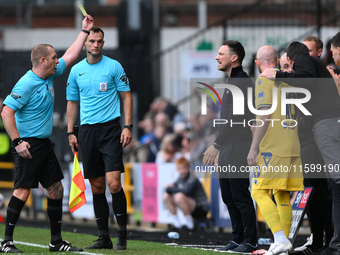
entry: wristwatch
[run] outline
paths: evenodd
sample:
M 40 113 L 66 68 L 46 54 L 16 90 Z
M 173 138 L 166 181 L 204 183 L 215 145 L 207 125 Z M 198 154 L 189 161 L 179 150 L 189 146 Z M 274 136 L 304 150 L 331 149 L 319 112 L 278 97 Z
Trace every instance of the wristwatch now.
M 133 125 L 131 124 L 129 125 L 124 125 L 124 128 L 127 128 L 132 131 L 133 127 Z
M 19 138 L 15 138 L 12 142 L 12 145 L 15 147 L 22 143 L 23 142 L 24 142 L 20 137 Z
M 222 145 L 220 145 L 215 142 L 214 141 L 213 146 L 214 148 L 218 150 L 220 150 L 221 146 Z

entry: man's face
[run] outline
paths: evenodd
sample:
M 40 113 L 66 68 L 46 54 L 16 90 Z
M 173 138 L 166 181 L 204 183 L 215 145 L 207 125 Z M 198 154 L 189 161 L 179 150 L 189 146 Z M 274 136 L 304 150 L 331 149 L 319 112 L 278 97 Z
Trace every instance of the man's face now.
M 90 31 L 90 33 L 85 43 L 86 51 L 88 53 L 94 57 L 97 57 L 101 55 L 102 53 L 102 49 L 104 44 L 103 35 L 101 32 L 93 33 L 93 31 Z
M 317 50 L 316 45 L 314 41 L 304 41 L 303 44 L 305 44 L 307 47 L 309 51 L 309 55 L 312 56 L 319 58 L 320 58 L 322 53 L 322 49 L 318 49 Z
M 332 55 L 336 66 L 337 64 L 337 66 L 340 65 L 340 56 L 339 47 L 335 47 L 332 43 L 331 47 Z
M 292 71 L 292 67 L 291 67 L 286 55 L 286 54 L 280 58 L 280 68 L 281 66 L 280 70 L 283 72 L 286 72 L 291 73 Z
M 48 47 L 49 54 L 46 56 L 45 56 L 43 60 L 44 68 L 48 76 L 48 77 L 54 75 L 55 73 L 55 69 L 59 62 L 57 55 L 54 49 L 50 47 Z
M 233 58 L 236 56 L 230 54 L 230 50 L 229 46 L 225 45 L 222 45 L 219 50 L 217 56 L 214 58 L 217 60 L 218 64 L 218 70 L 225 72 L 228 70 L 230 70 L 231 65 L 233 62 Z

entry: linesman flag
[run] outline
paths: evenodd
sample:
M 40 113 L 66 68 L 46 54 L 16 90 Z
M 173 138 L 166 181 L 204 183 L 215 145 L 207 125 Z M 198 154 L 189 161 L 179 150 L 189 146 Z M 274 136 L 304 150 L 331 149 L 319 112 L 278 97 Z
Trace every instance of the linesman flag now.
M 74 157 L 73 169 L 71 187 L 70 191 L 69 206 L 69 211 L 72 213 L 78 209 L 86 203 L 86 199 L 84 191 L 85 193 L 86 188 L 83 176 L 80 167 L 78 160 L 78 152 L 75 152 Z

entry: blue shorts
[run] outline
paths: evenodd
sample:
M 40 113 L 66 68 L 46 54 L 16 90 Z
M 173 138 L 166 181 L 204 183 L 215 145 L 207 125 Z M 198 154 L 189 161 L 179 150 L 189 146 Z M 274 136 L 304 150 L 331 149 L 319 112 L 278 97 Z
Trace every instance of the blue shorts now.
M 119 171 L 124 172 L 124 166 L 122 158 L 122 144 L 120 143 L 121 129 L 118 119 L 104 123 L 90 125 L 86 124 L 81 126 L 79 130 L 79 137 L 80 153 L 81 153 L 84 170 L 84 178 L 89 179 L 105 176 L 105 173 L 113 171 Z

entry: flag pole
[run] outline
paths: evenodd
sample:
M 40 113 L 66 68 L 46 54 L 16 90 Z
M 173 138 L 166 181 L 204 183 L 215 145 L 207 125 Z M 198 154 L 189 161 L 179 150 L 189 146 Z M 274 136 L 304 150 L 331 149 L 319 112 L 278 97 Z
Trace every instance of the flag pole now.
M 74 159 L 72 175 L 70 194 L 69 203 L 69 211 L 72 213 L 78 209 L 86 203 L 86 199 L 85 194 L 86 187 L 82 173 L 80 167 L 78 159 L 78 149 L 75 147 Z M 78 140 L 78 126 L 74 126 L 74 134 L 77 138 Z

